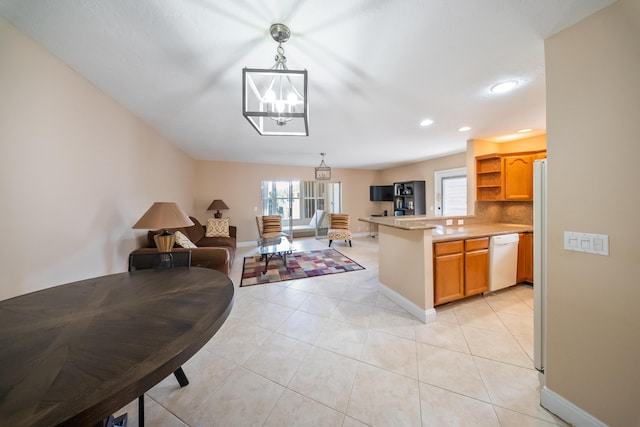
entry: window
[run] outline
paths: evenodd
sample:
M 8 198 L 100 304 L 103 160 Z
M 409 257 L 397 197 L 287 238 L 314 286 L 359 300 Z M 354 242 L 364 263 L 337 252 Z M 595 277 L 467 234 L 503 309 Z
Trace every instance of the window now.
M 467 183 L 466 168 L 456 168 L 440 171 L 436 171 L 434 175 L 435 177 L 435 216 L 467 216 Z

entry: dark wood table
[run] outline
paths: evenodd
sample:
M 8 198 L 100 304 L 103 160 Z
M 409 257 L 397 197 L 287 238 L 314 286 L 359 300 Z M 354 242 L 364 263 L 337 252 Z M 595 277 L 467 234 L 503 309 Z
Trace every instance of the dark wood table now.
M 15 426 L 94 425 L 143 394 L 177 369 L 197 352 L 221 327 L 231 310 L 234 292 L 233 284 L 227 276 L 211 269 L 193 268 L 176 268 L 163 270 L 144 270 L 105 276 L 53 287 L 0 302 L 0 425 Z

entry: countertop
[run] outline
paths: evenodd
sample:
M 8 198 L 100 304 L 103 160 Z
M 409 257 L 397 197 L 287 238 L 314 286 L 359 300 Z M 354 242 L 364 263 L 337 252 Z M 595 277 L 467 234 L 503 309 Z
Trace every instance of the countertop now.
M 500 223 L 486 223 L 484 224 L 472 224 L 460 226 L 439 226 L 433 230 L 433 242 L 439 242 L 453 240 L 476 238 L 505 234 L 527 232 L 533 232 L 533 225 L 508 224 Z
M 414 216 L 407 216 L 403 217 L 393 216 L 382 216 L 380 217 L 371 217 L 359 218 L 359 221 L 367 222 L 406 230 L 417 230 L 434 229 L 438 226 L 429 222 L 426 217 Z
M 437 242 L 464 239 L 484 237 L 512 233 L 529 232 L 533 232 L 533 226 L 529 225 L 498 223 L 490 223 L 443 226 L 433 224 L 433 218 L 422 218 L 417 216 L 411 217 L 399 217 L 389 216 L 387 217 L 373 217 L 359 218 L 360 221 L 407 230 L 423 230 L 432 229 L 433 242 Z

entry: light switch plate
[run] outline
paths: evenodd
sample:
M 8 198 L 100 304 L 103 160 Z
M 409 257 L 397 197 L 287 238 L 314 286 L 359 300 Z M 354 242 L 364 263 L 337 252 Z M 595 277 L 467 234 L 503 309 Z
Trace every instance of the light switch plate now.
M 574 251 L 609 256 L 609 246 L 608 235 L 603 235 L 599 234 L 564 231 L 564 249 Z

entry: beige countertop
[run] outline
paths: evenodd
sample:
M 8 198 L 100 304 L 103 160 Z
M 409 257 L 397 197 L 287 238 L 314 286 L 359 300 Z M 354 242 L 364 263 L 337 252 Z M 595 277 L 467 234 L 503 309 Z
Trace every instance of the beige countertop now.
M 483 224 L 472 224 L 460 226 L 439 226 L 433 230 L 433 242 L 485 237 L 504 234 L 527 232 L 533 232 L 533 225 L 508 224 L 500 223 L 485 223 Z
M 426 217 L 414 216 L 399 217 L 397 216 L 382 216 L 378 217 L 371 217 L 359 218 L 360 221 L 402 229 L 409 230 L 416 230 L 435 229 L 436 225 L 428 222 Z
M 407 230 L 421 230 L 432 229 L 433 242 L 475 238 L 504 234 L 526 232 L 533 232 L 533 225 L 528 225 L 496 223 L 467 224 L 460 226 L 455 225 L 449 226 L 441 226 L 432 224 L 433 218 L 422 218 L 417 216 L 409 217 L 373 217 L 359 218 L 360 221 Z

